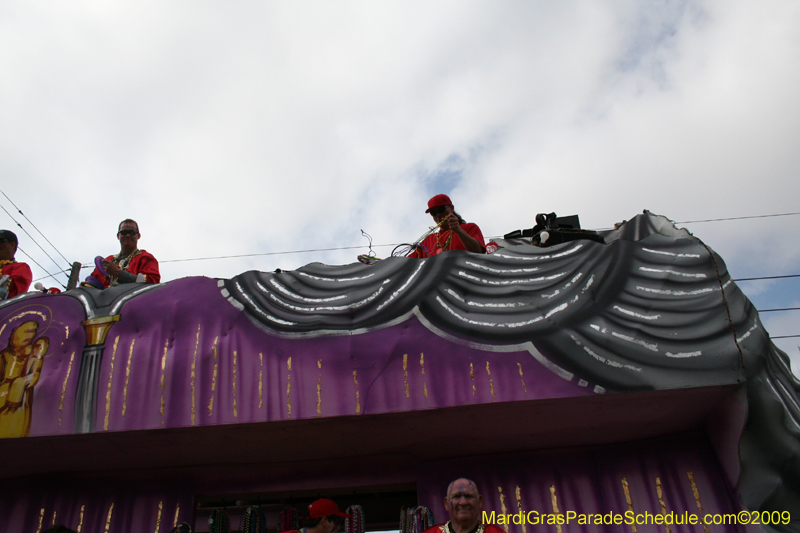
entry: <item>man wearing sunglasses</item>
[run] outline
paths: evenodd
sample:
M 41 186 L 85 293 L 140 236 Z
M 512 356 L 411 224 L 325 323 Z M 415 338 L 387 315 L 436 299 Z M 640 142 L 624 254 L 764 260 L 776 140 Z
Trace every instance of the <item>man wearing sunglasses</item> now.
M 12 232 L 8 230 L 0 230 L 0 300 L 13 297 L 19 294 L 27 292 L 32 280 L 32 273 L 30 267 L 25 263 L 15 261 L 15 255 L 18 245 L 18 240 L 16 235 Z
M 120 254 L 109 256 L 101 262 L 108 275 L 103 275 L 97 267 L 92 274 L 106 288 L 126 283 L 160 283 L 160 275 L 158 262 L 154 256 L 146 251 L 138 249 L 138 241 L 141 236 L 139 232 L 138 224 L 133 219 L 126 219 L 120 223 L 117 236 L 121 246 Z
M 452 202 L 446 194 L 439 194 L 429 199 L 427 212 L 431 214 L 435 223 L 440 226 L 440 230 L 426 237 L 423 241 L 409 256 L 416 258 L 430 257 L 446 251 L 457 250 L 465 250 L 475 253 L 486 253 L 486 245 L 480 228 L 475 223 L 468 223 L 455 212 Z

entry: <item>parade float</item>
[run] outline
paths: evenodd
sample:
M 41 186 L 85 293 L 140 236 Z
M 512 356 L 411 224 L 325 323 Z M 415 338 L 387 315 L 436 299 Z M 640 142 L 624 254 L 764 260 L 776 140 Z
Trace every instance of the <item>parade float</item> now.
M 363 506 L 368 529 L 397 529 L 401 507 L 427 506 L 438 523 L 447 518 L 441 502 L 449 480 L 462 476 L 474 479 L 494 516 L 629 513 L 756 516 L 749 525 L 563 525 L 501 524 L 508 531 L 723 531 L 800 531 L 800 385 L 790 370 L 787 356 L 771 343 L 756 310 L 731 279 L 721 258 L 700 240 L 661 217 L 646 212 L 595 239 L 574 236 L 550 247 L 533 246 L 525 236 L 497 241 L 500 248 L 488 255 L 452 252 L 421 260 L 398 257 L 367 264 L 331 266 L 315 263 L 285 273 L 246 272 L 229 280 L 191 277 L 160 284 L 129 284 L 102 290 L 84 286 L 58 295 L 30 293 L 0 303 L 0 346 L 2 350 L 0 397 L 0 531 L 34 533 L 56 522 L 83 532 L 120 531 L 167 532 L 183 521 L 204 532 L 213 507 L 226 510 L 235 531 L 246 508 L 266 509 L 270 531 L 278 531 L 278 512 L 322 496 Z

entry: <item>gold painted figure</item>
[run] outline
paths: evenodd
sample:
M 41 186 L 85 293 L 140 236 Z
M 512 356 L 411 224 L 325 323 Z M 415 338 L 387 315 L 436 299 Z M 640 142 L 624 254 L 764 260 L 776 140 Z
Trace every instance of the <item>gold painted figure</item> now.
M 33 321 L 27 321 L 15 328 L 11 333 L 8 346 L 0 352 L 0 438 L 24 437 L 30 434 L 33 389 L 40 377 L 44 357 L 48 350 L 50 343 L 48 337 L 42 337 L 34 342 L 38 329 L 38 324 Z

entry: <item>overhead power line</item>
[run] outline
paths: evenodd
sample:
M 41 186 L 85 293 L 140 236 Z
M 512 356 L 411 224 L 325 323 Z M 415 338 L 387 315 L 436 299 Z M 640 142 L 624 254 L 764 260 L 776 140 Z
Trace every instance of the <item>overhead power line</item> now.
M 240 254 L 221 256 L 215 256 L 191 258 L 161 260 L 160 263 L 170 263 L 199 261 L 254 257 L 297 254 L 321 252 L 364 249 L 363 245 L 358 246 L 354 246 L 301 250 Z M 711 219 L 691 221 L 675 222 L 677 224 L 723 221 L 800 215 L 800 212 L 786 213 L 762 215 Z M 794 275 L 770 276 L 732 279 L 736 282 L 771 279 L 778 279 L 794 277 L 800 277 L 799 273 Z M 388 247 L 395 247 L 403 243 L 396 243 L 392 244 L 372 244 L 373 248 Z M 92 261 L 87 261 L 83 263 L 83 269 L 92 267 Z M 494 239 L 503 238 L 500 236 L 489 237 L 490 240 Z M 69 272 L 69 270 L 65 270 L 64 273 Z
M 760 218 L 777 217 L 797 215 L 800 215 L 800 212 L 794 212 L 792 213 L 772 214 L 766 215 L 744 216 L 740 217 L 736 217 L 713 219 L 700 220 L 686 221 L 674 222 L 677 224 L 698 223 L 707 222 L 728 221 Z
M 761 218 L 778 217 L 787 216 L 800 215 L 800 212 L 795 212 L 791 213 L 772 214 L 764 215 L 760 215 L 724 218 L 687 221 L 673 221 L 673 224 L 679 224 L 700 223 L 707 222 L 730 221 Z M 594 228 L 593 231 L 611 231 L 618 228 Z
M 71 263 L 55 246 L 21 210 L 1 189 L 0 191 L 3 195 L 14 207 L 36 230 L 50 245 L 63 258 L 67 264 Z
M 252 257 L 295 254 L 317 252 L 336 251 L 358 249 L 364 249 L 366 246 L 352 246 L 348 247 L 344 247 L 317 249 L 303 250 L 287 251 L 232 255 L 226 256 L 217 256 L 197 258 L 177 259 L 159 261 L 159 263 L 169 263 L 194 261 L 222 259 Z M 383 244 L 381 245 L 373 245 L 373 247 L 394 247 L 399 244 Z
M 52 274 L 38 278 L 32 280 L 32 283 L 50 278 L 52 277 L 58 281 L 55 277 L 56 275 L 63 274 L 65 275 L 70 273 L 69 269 L 64 271 L 60 271 L 54 274 Z M 63 286 L 63 283 L 59 282 L 59 283 Z
M 0 209 L 1 207 L 17 225 L 30 239 L 33 243 L 37 245 L 42 252 L 52 261 L 54 265 L 58 266 L 58 264 L 42 247 L 36 240 L 8 211 L 4 206 L 0 205 Z M 23 252 L 28 257 L 42 269 L 49 274 L 49 272 L 45 269 L 28 254 Z M 22 251 L 19 247 L 17 248 Z
M 791 308 L 785 308 L 765 309 L 758 309 L 759 313 L 761 313 L 779 311 L 800 310 L 800 307 L 793 307 Z
M 49 275 L 45 277 L 40 279 L 52 278 L 62 286 L 66 289 L 66 285 L 65 285 L 60 281 L 56 278 L 54 274 L 52 274 L 34 259 L 33 257 L 18 246 L 17 247 L 17 251 L 20 252 L 26 256 L 41 269 Z
M 778 279 L 789 278 L 800 277 L 800 274 L 793 274 L 795 275 L 790 275 L 768 276 L 763 277 L 741 278 L 731 280 L 735 282 L 744 281 L 758 280 L 771 279 Z

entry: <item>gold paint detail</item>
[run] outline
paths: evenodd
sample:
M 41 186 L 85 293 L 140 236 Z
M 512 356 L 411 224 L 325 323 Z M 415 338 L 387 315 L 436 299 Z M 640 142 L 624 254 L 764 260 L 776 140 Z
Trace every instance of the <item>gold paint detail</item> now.
M 474 367 L 472 362 L 470 362 L 470 377 L 472 384 L 472 395 L 475 396 L 476 392 L 476 387 L 474 379 Z
M 169 339 L 166 339 L 165 343 L 162 357 L 161 362 L 161 368 L 160 385 L 162 392 L 161 396 L 160 409 L 160 413 L 163 417 L 165 410 L 165 376 L 166 360 L 168 351 Z
M 517 505 L 520 515 L 524 515 L 521 496 L 521 488 L 517 485 L 515 489 L 515 496 L 517 501 Z M 522 533 L 527 533 L 526 524 L 527 520 L 522 520 Z
M 237 352 L 235 349 L 233 352 L 233 377 L 232 381 L 233 399 L 233 411 L 234 417 L 238 417 L 237 403 L 236 396 L 237 374 Z
M 261 409 L 263 405 L 263 353 L 259 353 L 260 367 L 259 373 L 258 390 L 258 395 L 259 403 L 258 408 Z
M 408 378 L 408 371 L 407 373 L 408 365 L 407 361 L 408 357 L 408 354 L 403 354 L 403 371 L 404 375 L 405 395 L 407 398 L 410 397 Z
M 106 395 L 104 425 L 104 431 L 108 431 L 110 411 L 111 392 L 114 368 L 115 356 L 117 349 L 119 340 L 119 336 L 117 336 L 114 342 L 112 352 L 108 382 Z
M 316 411 L 317 417 L 321 417 L 321 372 L 318 377 L 318 380 L 316 388 L 317 397 L 316 402 Z M 320 358 L 317 362 L 318 369 L 322 370 L 321 369 L 322 361 Z
M 486 364 L 487 378 L 489 383 L 490 389 L 491 394 L 493 398 L 493 401 L 496 401 L 496 397 L 493 385 L 493 380 L 491 376 L 490 365 L 489 361 L 487 361 Z
M 291 394 L 291 357 L 288 357 L 287 362 L 287 370 L 288 368 L 287 376 L 287 393 L 286 391 L 287 399 L 287 418 L 291 418 L 292 414 L 291 397 L 290 392 Z
M 291 418 L 292 414 L 291 397 L 291 376 L 290 373 L 287 377 L 287 418 Z
M 156 524 L 155 528 L 154 533 L 159 533 L 161 522 L 161 518 L 163 505 L 163 501 L 159 501 L 158 505 L 157 514 Z
M 52 523 L 51 521 L 51 526 L 53 526 L 56 524 L 57 512 L 58 511 L 54 511 L 53 514 Z
M 115 315 L 111 316 L 108 316 L 90 319 L 81 323 L 84 327 L 86 334 L 86 342 L 87 346 L 96 346 L 104 344 L 108 333 L 113 325 L 121 319 L 121 315 Z
M 353 377 L 356 389 L 356 414 L 360 414 L 361 412 L 360 396 L 359 389 L 359 385 L 357 377 L 357 371 L 353 369 Z
M 179 517 L 180 505 L 181 504 L 177 504 L 176 507 L 175 515 L 174 517 L 173 528 L 177 526 Z
M 665 502 L 663 497 L 663 493 L 661 481 L 658 475 L 655 480 L 656 482 L 656 487 L 658 499 L 661 507 L 661 512 L 662 516 L 666 516 L 666 507 Z M 666 533 L 671 533 L 671 529 L 665 520 L 664 526 L 665 524 Z
M 321 417 L 321 377 L 319 377 L 318 380 L 316 387 L 317 398 L 316 403 L 316 411 L 317 417 Z
M 524 392 L 528 392 L 524 381 L 524 378 L 522 366 L 520 362 L 517 362 L 518 367 L 521 381 Z
M 623 489 L 628 507 L 628 511 L 634 514 L 634 510 L 630 492 L 629 485 L 627 479 L 623 476 L 621 479 Z M 631 526 L 632 533 L 637 533 L 638 530 L 634 521 Z
M 686 471 L 691 484 L 692 490 L 699 512 L 701 516 L 704 514 L 699 494 L 692 471 Z M 708 525 L 704 524 L 703 525 L 705 533 L 709 533 Z
M 62 422 L 62 417 L 64 400 L 66 392 L 67 384 L 70 376 L 71 370 L 75 355 L 75 352 L 73 352 L 70 357 L 66 374 L 62 387 L 62 390 L 59 405 L 59 426 Z
M 218 371 L 218 359 L 217 344 L 219 337 L 216 337 L 213 344 L 212 349 L 214 364 L 212 375 L 211 392 L 211 396 L 208 407 L 209 415 L 210 417 L 213 412 L 214 394 L 216 387 L 216 383 Z
M 420 357 L 421 375 L 425 376 L 424 358 L 424 354 L 422 353 L 421 352 Z M 424 396 L 427 400 L 428 396 L 427 383 L 423 378 L 423 390 Z
M 39 311 L 30 310 L 26 310 L 6 320 L 2 328 L 0 328 L 0 335 L 4 329 L 5 329 L 6 325 L 23 317 L 29 315 L 33 315 L 37 316 L 41 318 L 43 322 L 48 323 L 49 319 L 45 314 Z
M 556 489 L 554 485 L 550 485 L 550 489 L 552 506 L 554 514 L 558 515 L 561 514 L 558 507 L 558 503 L 556 493 Z M 560 524 L 556 524 L 557 533 L 562 533 L 562 527 Z
M 108 512 L 106 522 L 105 529 L 105 533 L 109 532 L 112 515 L 114 506 L 114 503 L 112 502 Z
M 166 339 L 165 342 L 163 353 L 161 361 L 161 371 L 162 373 L 160 381 L 160 385 L 163 391 L 165 387 L 165 376 L 164 376 L 166 364 L 166 359 L 168 351 L 169 339 Z
M 69 327 L 67 324 L 65 327 L 65 340 L 69 340 Z
M 78 525 L 76 529 L 76 533 L 81 533 L 85 512 L 85 505 L 82 505 L 80 511 L 79 517 L 79 521 Z
M 45 508 L 41 508 L 40 513 L 39 522 L 38 526 L 37 533 L 40 533 L 42 529 L 43 525 L 43 520 L 45 512 Z
M 199 338 L 201 330 L 201 324 L 198 324 L 198 327 L 196 335 L 196 344 L 193 356 L 191 367 L 190 381 L 191 385 L 191 423 L 194 427 L 196 419 L 196 392 L 195 388 L 196 366 L 196 359 L 199 346 Z
M 507 507 L 505 502 L 506 498 L 505 494 L 503 492 L 502 487 L 498 486 L 498 490 L 500 499 L 501 507 L 501 511 L 503 515 L 507 515 L 508 513 Z
M 133 339 L 130 346 L 128 359 L 126 367 L 125 380 L 123 393 L 123 397 L 122 416 L 124 417 L 126 413 L 127 403 L 127 393 L 129 381 L 130 372 L 132 361 L 133 352 L 136 339 Z

